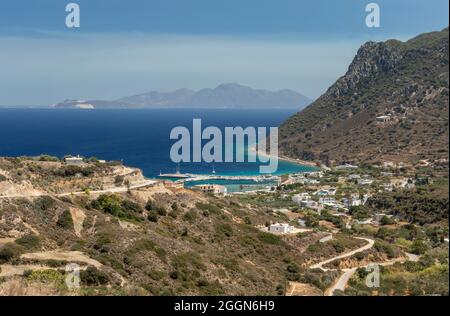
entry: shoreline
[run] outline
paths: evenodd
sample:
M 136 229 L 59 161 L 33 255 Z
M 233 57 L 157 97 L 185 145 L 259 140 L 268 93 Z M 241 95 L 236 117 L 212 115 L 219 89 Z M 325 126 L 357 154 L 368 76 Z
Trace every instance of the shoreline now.
M 275 156 L 271 155 L 264 151 L 258 149 L 258 144 L 254 144 L 248 147 L 249 152 L 253 152 L 258 156 L 270 158 L 274 158 L 279 160 L 292 163 L 298 165 L 311 167 L 315 167 L 319 169 L 321 169 L 321 167 L 316 165 L 318 164 L 316 163 L 311 161 L 307 161 L 298 159 L 296 159 L 281 155 Z

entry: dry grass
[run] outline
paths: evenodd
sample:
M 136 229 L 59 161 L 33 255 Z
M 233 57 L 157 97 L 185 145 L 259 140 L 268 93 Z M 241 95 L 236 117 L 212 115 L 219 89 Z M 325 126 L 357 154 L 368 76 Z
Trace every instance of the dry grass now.
M 57 291 L 49 285 L 31 283 L 31 284 L 23 280 L 19 279 L 12 279 L 0 284 L 0 296 L 50 296 L 57 295 Z

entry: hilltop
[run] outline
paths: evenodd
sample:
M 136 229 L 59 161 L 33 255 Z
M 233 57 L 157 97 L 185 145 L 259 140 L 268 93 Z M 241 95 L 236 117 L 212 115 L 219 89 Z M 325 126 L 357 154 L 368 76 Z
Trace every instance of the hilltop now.
M 56 108 L 80 108 L 82 109 L 97 108 L 198 108 L 289 108 L 302 109 L 312 101 L 300 93 L 286 89 L 275 92 L 266 90 L 256 89 L 234 83 L 228 84 L 222 84 L 213 89 L 208 88 L 197 91 L 186 89 L 181 89 L 171 92 L 164 92 L 152 91 L 147 93 L 126 97 L 116 100 L 111 101 L 93 100 L 84 101 L 80 100 L 67 100 L 55 105 Z
M 449 93 L 449 73 L 448 28 L 443 31 L 423 34 L 406 42 L 391 40 L 384 42 L 368 42 L 361 47 L 345 75 L 329 88 L 327 92 L 305 109 L 287 120 L 280 128 L 280 144 L 282 153 L 287 156 L 309 160 L 320 160 L 328 164 L 349 162 L 362 163 L 387 161 L 400 162 L 416 162 L 420 160 L 427 160 L 436 163 L 448 162 L 449 148 L 448 109 Z

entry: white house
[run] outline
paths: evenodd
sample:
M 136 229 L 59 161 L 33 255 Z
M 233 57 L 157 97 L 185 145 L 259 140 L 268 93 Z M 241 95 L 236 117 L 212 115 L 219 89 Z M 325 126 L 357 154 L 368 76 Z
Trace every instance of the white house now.
M 305 202 L 311 199 L 311 196 L 307 193 L 304 192 L 293 196 L 292 198 L 293 202 L 297 203 L 298 204 L 302 204 L 300 203 Z
M 351 180 L 356 180 L 361 178 L 362 177 L 358 174 L 352 174 L 348 176 L 348 179 Z
M 218 195 L 227 195 L 227 189 L 225 186 L 213 184 L 204 184 L 200 185 L 197 185 L 193 187 L 203 192 L 204 193 Z
M 337 206 L 337 203 L 335 198 L 329 197 L 323 197 L 319 199 L 319 203 L 323 205 L 333 207 Z
M 372 219 L 368 219 L 366 220 L 356 220 L 356 223 L 360 225 L 367 225 L 372 224 Z
M 293 227 L 288 224 L 283 223 L 285 224 L 276 223 L 269 226 L 269 232 L 274 233 L 286 234 L 291 232 L 293 231 Z
M 363 200 L 361 200 L 359 194 L 353 194 L 351 198 L 351 206 L 360 206 L 364 204 Z
M 376 117 L 376 120 L 381 123 L 385 123 L 389 121 L 391 118 L 392 117 L 387 115 L 384 115 Z
M 357 169 L 358 167 L 359 166 L 349 164 L 345 164 L 345 165 L 336 166 L 335 169 L 339 170 L 346 169 Z
M 301 202 L 301 206 L 303 207 L 317 211 L 319 214 L 324 206 L 321 205 L 317 202 L 313 200 L 309 200 Z
M 327 189 L 322 189 L 315 192 L 314 195 L 323 196 L 333 196 L 335 195 L 337 191 L 336 188 L 329 188 Z
M 375 180 L 369 179 L 359 179 L 358 181 L 358 185 L 363 186 L 368 185 L 372 185 L 374 181 Z
M 381 185 L 382 189 L 387 192 L 392 192 L 393 190 L 393 185 L 390 183 L 385 183 Z
M 393 215 L 389 215 L 384 213 L 378 213 L 373 216 L 373 220 L 378 223 L 380 223 L 380 222 L 384 217 L 391 218 L 393 217 Z
M 63 160 L 69 165 L 79 165 L 83 164 L 83 158 L 78 155 L 77 157 L 67 157 Z
M 333 235 L 331 234 L 328 235 L 319 240 L 320 243 L 324 243 L 332 240 L 333 239 Z

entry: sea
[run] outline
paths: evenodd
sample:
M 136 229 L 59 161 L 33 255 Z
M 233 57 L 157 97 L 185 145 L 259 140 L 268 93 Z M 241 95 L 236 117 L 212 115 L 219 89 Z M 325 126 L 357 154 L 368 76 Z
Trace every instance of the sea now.
M 146 177 L 151 178 L 157 177 L 161 173 L 175 173 L 178 168 L 181 173 L 210 174 L 214 171 L 216 175 L 237 176 L 258 176 L 260 163 L 182 163 L 178 165 L 170 160 L 170 150 L 176 140 L 170 140 L 170 132 L 174 127 L 183 126 L 192 130 L 193 119 L 202 119 L 202 127 L 215 126 L 223 130 L 226 127 L 276 127 L 294 114 L 296 110 L 276 109 L 258 110 L 236 109 L 144 109 L 122 110 L 90 110 L 15 108 L 0 108 L 0 156 L 14 157 L 21 156 L 35 156 L 46 154 L 62 158 L 67 155 L 80 155 L 86 157 L 95 157 L 99 159 L 122 161 L 125 165 L 140 168 Z M 285 161 L 280 161 L 276 175 L 313 171 L 313 167 L 305 166 Z

